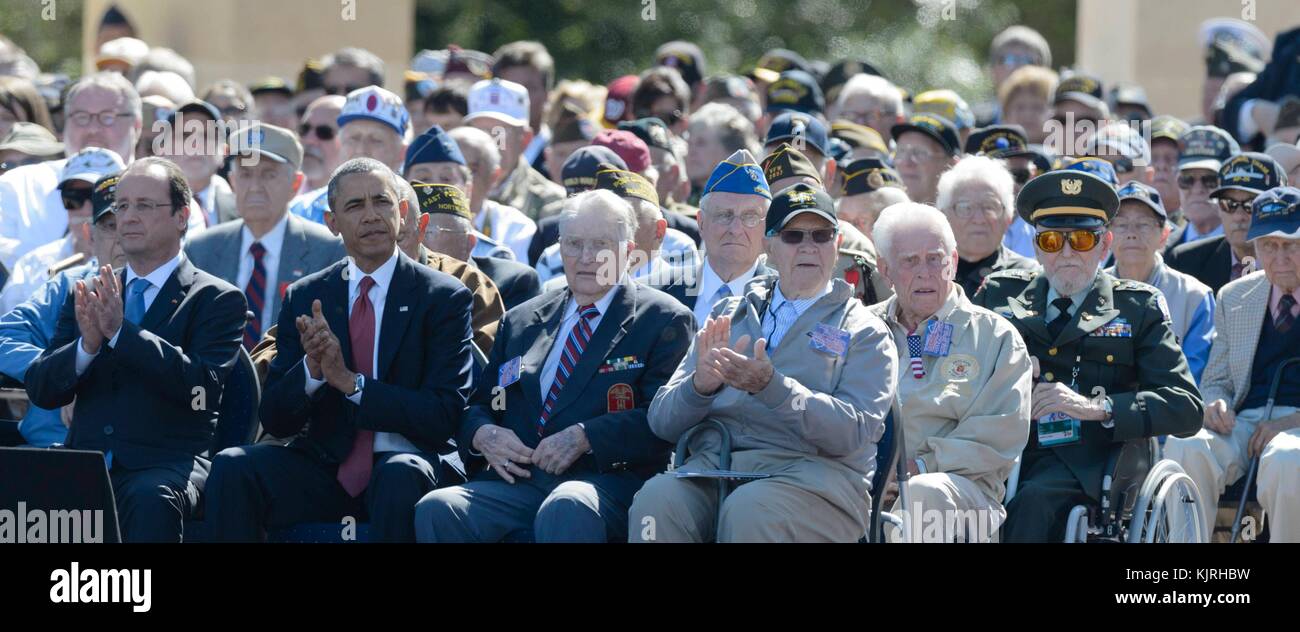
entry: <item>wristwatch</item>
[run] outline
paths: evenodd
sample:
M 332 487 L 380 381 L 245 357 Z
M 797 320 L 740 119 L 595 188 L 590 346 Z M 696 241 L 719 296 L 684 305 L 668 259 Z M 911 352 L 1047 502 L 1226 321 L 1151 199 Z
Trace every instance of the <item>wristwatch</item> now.
M 351 397 L 358 394 L 360 394 L 364 386 L 364 375 L 358 372 L 354 376 L 354 391 L 347 396 Z
M 1113 400 L 1108 395 L 1103 401 L 1103 407 L 1106 417 L 1101 422 L 1101 426 L 1108 429 L 1114 427 L 1113 406 Z

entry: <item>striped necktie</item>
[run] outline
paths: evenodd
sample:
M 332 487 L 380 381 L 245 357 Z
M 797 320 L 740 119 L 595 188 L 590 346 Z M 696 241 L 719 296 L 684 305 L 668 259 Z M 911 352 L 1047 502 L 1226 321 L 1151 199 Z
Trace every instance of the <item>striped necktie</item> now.
M 579 360 L 593 333 L 590 321 L 600 314 L 594 303 L 579 307 L 579 317 L 568 336 L 550 389 L 547 394 L 537 428 L 539 436 L 543 435 L 544 428 L 561 391 Z
M 907 338 L 910 357 L 910 365 L 914 379 L 920 379 L 924 378 L 925 374 L 923 366 L 922 351 L 923 347 L 922 342 L 922 336 L 918 334 L 909 334 Z
M 265 249 L 259 242 L 253 242 L 248 249 L 253 258 L 253 269 L 245 288 L 245 292 L 248 304 L 253 316 L 246 324 L 243 333 L 243 344 L 247 350 L 251 351 L 258 342 L 262 332 L 262 319 L 265 296 L 266 275 L 263 260 Z
M 1296 299 L 1289 293 L 1280 297 L 1278 304 L 1278 310 L 1274 322 L 1274 326 L 1278 333 L 1285 334 L 1289 332 L 1295 322 L 1295 317 L 1292 311 L 1296 303 Z

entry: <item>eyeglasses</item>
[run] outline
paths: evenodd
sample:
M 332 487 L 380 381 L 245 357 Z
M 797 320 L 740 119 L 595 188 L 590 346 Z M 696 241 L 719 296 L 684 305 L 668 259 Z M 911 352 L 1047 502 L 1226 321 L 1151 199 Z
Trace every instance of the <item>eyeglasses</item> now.
M 916 162 L 927 162 L 931 160 L 936 156 L 935 152 L 924 149 L 912 147 L 906 147 L 898 149 L 895 153 L 895 162 L 902 162 L 910 160 Z
M 952 212 L 959 219 L 970 219 L 976 216 L 977 212 L 981 215 L 987 218 L 995 218 L 1006 213 L 1005 208 L 1000 204 L 993 202 L 978 203 L 964 202 L 958 202 L 952 206 Z
M 317 138 L 323 141 L 331 141 L 335 136 L 337 131 L 335 127 L 327 125 L 321 125 L 313 126 L 307 123 L 303 123 L 299 129 L 299 134 L 302 139 L 306 139 L 314 132 Z
M 1100 243 L 1102 232 L 1082 229 L 1066 231 L 1049 230 L 1037 233 L 1035 237 L 1035 243 L 1040 250 L 1047 253 L 1056 253 L 1063 249 L 1067 240 L 1074 252 L 1087 252 L 1092 250 Z
M 98 122 L 101 126 L 108 127 L 113 126 L 119 117 L 133 117 L 135 113 L 129 112 L 111 112 L 107 111 L 95 113 L 81 111 L 68 114 L 67 119 L 79 126 L 85 126 L 89 125 L 92 119 Z
M 441 227 L 439 226 L 429 226 L 426 232 L 435 231 L 438 233 L 459 234 L 468 234 L 469 231 L 462 229 Z
M 601 239 L 586 240 L 578 237 L 562 237 L 560 240 L 561 254 L 570 257 L 578 257 L 588 250 L 594 253 L 608 252 L 613 253 L 619 242 L 613 240 Z
M 1243 201 L 1225 197 L 1221 197 L 1217 199 L 1220 209 L 1225 213 L 1231 215 L 1241 211 L 1249 215 L 1251 211 L 1251 201 Z
M 1130 223 L 1118 222 L 1113 222 L 1110 226 L 1111 231 L 1117 233 L 1133 233 L 1148 234 L 1156 230 L 1161 226 L 1158 223 L 1149 221 L 1138 221 Z
M 79 210 L 91 197 L 93 192 L 93 188 L 74 188 L 70 187 L 61 190 L 62 202 L 66 211 L 73 211 Z
M 1177 179 L 1177 184 L 1180 189 L 1191 189 L 1198 179 L 1204 189 L 1213 189 L 1218 187 L 1219 179 L 1217 174 L 1210 174 L 1198 176 L 1187 174 L 1180 174 Z
M 757 213 L 746 213 L 738 215 L 733 211 L 727 211 L 714 214 L 710 213 L 710 220 L 716 225 L 722 227 L 730 226 L 738 217 L 745 228 L 752 228 L 756 226 L 765 219 L 764 215 Z
M 790 245 L 798 245 L 804 242 L 809 235 L 815 244 L 825 244 L 831 241 L 835 236 L 837 232 L 835 228 L 827 228 L 825 229 L 804 230 L 790 229 L 786 229 L 779 232 L 780 240 L 784 243 Z
M 133 209 L 143 214 L 151 214 L 159 208 L 163 208 L 173 206 L 169 203 L 158 203 L 147 200 L 142 200 L 133 204 L 129 202 L 120 202 L 113 205 L 112 208 L 113 212 L 120 217 L 130 210 Z

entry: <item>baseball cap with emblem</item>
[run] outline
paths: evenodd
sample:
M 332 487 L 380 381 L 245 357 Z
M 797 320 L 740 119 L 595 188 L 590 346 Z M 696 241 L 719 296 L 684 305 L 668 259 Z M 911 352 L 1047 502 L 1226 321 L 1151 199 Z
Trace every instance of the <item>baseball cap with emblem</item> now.
M 1062 167 L 1062 171 L 1077 171 L 1091 174 L 1101 179 L 1113 187 L 1119 187 L 1118 176 L 1114 167 L 1110 162 L 1098 157 L 1082 157 Z
M 785 188 L 774 194 L 766 216 L 765 231 L 769 237 L 776 234 L 798 215 L 804 213 L 812 213 L 827 219 L 833 227 L 839 225 L 833 199 L 824 191 L 804 183 L 798 183 Z
M 823 112 L 825 105 L 824 97 L 819 84 L 811 74 L 802 70 L 788 70 L 781 73 L 777 79 L 767 86 L 767 112 L 774 113 L 789 110 L 809 114 Z
M 701 50 L 695 43 L 679 40 L 666 42 L 657 49 L 654 56 L 656 65 L 671 67 L 677 70 L 686 83 L 693 86 L 701 81 L 704 75 L 704 58 Z
M 248 86 L 249 92 L 254 96 L 269 93 L 277 93 L 287 97 L 293 97 L 293 90 L 282 78 L 274 76 L 268 76 L 262 78 Z
M 711 193 L 720 192 L 755 195 L 770 199 L 772 195 L 762 169 L 753 156 L 748 150 L 742 149 L 737 151 L 716 166 L 711 173 L 701 193 L 701 199 Z
M 527 126 L 529 119 L 530 103 L 527 89 L 519 84 L 498 78 L 476 82 L 470 89 L 467 98 L 468 113 L 463 120 L 467 123 L 475 119 L 485 117 L 494 119 L 512 126 Z
M 416 191 L 421 213 L 440 213 L 453 215 L 472 220 L 472 213 L 469 206 L 469 200 L 459 188 L 453 185 L 416 182 L 410 184 Z
M 1096 229 L 1105 226 L 1117 214 L 1119 199 L 1114 186 L 1097 176 L 1085 171 L 1059 170 L 1043 174 L 1028 181 L 1016 198 L 1016 209 L 1018 214 L 1026 223 L 1051 228 L 1067 228 Z
M 1240 152 L 1240 148 L 1236 140 L 1223 129 L 1212 126 L 1193 126 L 1180 139 L 1179 170 L 1200 169 L 1219 170 L 1223 163 L 1232 156 Z
M 975 120 L 973 112 L 965 100 L 953 90 L 944 89 L 926 91 L 914 96 L 912 109 L 914 113 L 928 113 L 937 115 L 951 121 L 959 131 L 974 128 Z
M 1266 58 L 1270 55 L 1271 45 L 1266 35 L 1255 26 L 1245 21 L 1231 18 L 1213 18 L 1202 23 L 1200 30 L 1200 40 L 1205 49 L 1205 59 L 1208 76 L 1221 78 L 1237 72 L 1259 73 L 1263 70 Z
M 1185 121 L 1170 115 L 1160 115 L 1151 119 L 1151 143 L 1154 144 L 1156 140 L 1168 140 L 1177 144 L 1182 136 L 1191 128 Z
M 561 182 L 569 196 L 597 187 L 596 176 L 602 165 L 613 165 L 620 169 L 628 169 L 624 160 L 607 147 L 591 145 L 576 149 L 562 165 Z
M 94 183 L 90 200 L 92 208 L 92 223 L 97 222 L 104 216 L 113 212 L 113 206 L 115 199 L 115 188 L 120 178 L 120 174 L 105 175 Z
M 194 99 L 178 105 L 168 116 L 166 120 L 170 123 L 174 125 L 178 114 L 184 122 L 186 115 L 192 115 L 196 114 L 206 116 L 215 121 L 222 121 L 221 112 L 212 104 L 202 100 Z
M 1280 237 L 1290 239 L 1300 239 L 1300 189 L 1288 186 L 1280 186 L 1259 194 L 1252 203 L 1252 220 L 1246 238 L 1252 240 L 1262 237 Z
M 607 127 L 612 127 L 620 121 L 629 119 L 632 113 L 631 108 L 631 99 L 632 95 L 639 84 L 639 77 L 635 75 L 627 75 L 617 78 L 608 85 L 602 119 Z
M 1136 201 L 1142 203 L 1158 215 L 1162 221 L 1167 220 L 1168 216 L 1167 211 L 1164 207 L 1159 192 L 1153 187 L 1137 181 L 1128 181 L 1116 191 L 1121 203 L 1128 201 Z
M 1254 152 L 1245 152 L 1232 157 L 1223 164 L 1219 171 L 1219 187 L 1210 193 L 1210 197 L 1214 198 L 1229 190 L 1237 190 L 1255 194 L 1288 184 L 1285 173 L 1275 159 L 1266 154 Z
M 592 145 L 608 148 L 620 157 L 628 169 L 639 173 L 643 172 L 652 165 L 649 149 L 645 143 L 633 133 L 625 130 L 603 130 L 592 140 Z
M 1104 90 L 1101 80 L 1096 76 L 1082 72 L 1075 72 L 1060 78 L 1054 98 L 1054 103 L 1058 104 L 1064 101 L 1074 101 L 1094 109 L 1102 109 L 1105 105 L 1103 101 Z
M 671 153 L 675 151 L 672 145 L 670 133 L 665 123 L 657 117 L 649 117 L 630 121 L 623 121 L 618 124 L 618 129 L 630 132 L 635 135 L 650 148 L 666 151 Z
M 300 170 L 303 157 L 303 148 L 296 135 L 291 130 L 264 123 L 256 123 L 236 130 L 229 139 L 231 155 L 260 154 L 280 163 L 288 163 L 296 171 Z
M 982 155 L 1001 159 L 1013 157 L 1029 157 L 1031 153 L 1028 148 L 1028 139 L 1022 127 L 1018 125 L 993 125 L 973 130 L 965 142 L 964 153 L 974 155 Z
M 349 93 L 337 121 L 339 128 L 354 120 L 372 120 L 389 126 L 400 136 L 405 138 L 410 129 L 410 116 L 401 99 L 395 94 L 381 87 L 375 86 L 367 86 L 353 91 Z
M 891 135 L 896 142 L 904 132 L 918 132 L 927 136 L 939 143 L 944 151 L 951 155 L 956 155 L 960 150 L 960 142 L 958 133 L 952 122 L 943 117 L 927 113 L 914 114 L 905 122 L 897 124 L 891 127 Z
M 753 74 L 755 78 L 769 83 L 777 80 L 782 72 L 789 70 L 800 70 L 807 73 L 811 73 L 811 65 L 803 56 L 796 52 L 786 49 L 771 49 L 759 59 Z
M 763 169 L 764 176 L 769 184 L 785 178 L 798 177 L 802 176 L 811 178 L 820 184 L 822 180 L 814 165 L 804 154 L 793 148 L 790 144 L 783 142 L 763 159 L 761 165 Z
M 845 141 L 851 149 L 864 148 L 877 154 L 882 157 L 888 156 L 889 152 L 888 146 L 882 136 L 873 128 L 844 120 L 838 120 L 831 124 L 830 136 Z
M 870 193 L 886 187 L 905 188 L 900 176 L 896 171 L 882 160 L 877 158 L 866 158 L 851 162 L 845 168 L 841 192 L 842 196 L 850 196 Z
M 610 164 L 606 163 L 599 166 L 596 176 L 596 188 L 612 191 L 621 197 L 630 197 L 644 200 L 658 206 L 659 200 L 655 187 L 644 177 L 636 173 L 618 168 Z
M 768 146 L 782 142 L 788 142 L 797 147 L 801 144 L 815 149 L 823 155 L 827 155 L 828 137 L 826 126 L 816 117 L 805 113 L 795 112 L 784 112 L 773 119 L 768 129 L 763 145 Z M 802 144 L 798 139 L 802 137 Z
M 58 188 L 62 189 L 65 183 L 72 181 L 80 181 L 92 184 L 105 176 L 120 173 L 126 166 L 117 153 L 111 150 L 97 147 L 88 147 L 69 157 L 65 163 L 60 178 Z

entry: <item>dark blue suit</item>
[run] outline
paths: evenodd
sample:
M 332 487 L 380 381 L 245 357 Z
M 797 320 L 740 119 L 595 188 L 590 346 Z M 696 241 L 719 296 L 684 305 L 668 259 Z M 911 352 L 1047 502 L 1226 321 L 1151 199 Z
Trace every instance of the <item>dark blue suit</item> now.
M 196 506 L 208 472 L 208 461 L 199 455 L 210 448 L 224 381 L 236 362 L 247 307 L 243 292 L 182 260 L 151 303 L 138 326 L 123 319 L 115 348 L 106 344 L 79 378 L 75 366 L 80 334 L 76 320 L 74 296 L 67 296 L 51 343 L 26 371 L 26 388 L 33 404 L 53 410 L 77 400 L 67 443 L 69 448 L 113 452 L 111 472 L 124 541 L 180 541 L 183 521 Z M 125 288 L 124 270 L 119 276 Z
M 516 261 L 493 257 L 473 257 L 474 264 L 496 284 L 507 311 L 541 294 L 541 285 L 538 274 L 532 267 Z
M 554 405 L 541 437 L 536 429 L 543 405 L 540 388 L 553 377 L 541 374 L 552 345 L 569 333 L 558 331 L 572 296 L 567 288 L 550 291 L 506 313 L 488 363 L 456 437 L 467 470 L 477 473 L 470 484 L 429 493 L 417 508 L 416 527 L 423 541 L 497 541 L 514 531 L 533 528 L 538 541 L 570 539 L 597 540 L 626 537 L 626 514 L 633 495 L 648 478 L 665 470 L 671 446 L 651 433 L 646 417 L 650 401 L 671 376 L 689 348 L 694 330 L 693 314 L 664 293 L 630 281 L 610 291 L 617 292 Z M 475 433 L 483 426 L 495 424 L 512 430 L 529 448 L 535 448 L 544 436 L 551 436 L 582 422 L 592 451 L 578 459 L 559 477 L 530 465 L 531 478 L 507 484 L 470 450 Z M 504 406 L 500 406 L 497 387 L 501 366 L 516 357 L 521 358 L 520 379 L 504 388 Z M 463 498 L 482 511 L 459 514 Z
M 259 540 L 263 529 L 308 521 L 333 521 L 343 516 L 369 513 L 377 538 L 390 541 L 412 541 L 412 514 L 415 501 L 454 474 L 438 458 L 458 428 L 470 386 L 472 332 L 470 328 L 472 295 L 457 279 L 419 264 L 399 253 L 379 326 L 377 378 L 366 378 L 359 407 L 327 383 L 309 396 L 305 390 L 304 353 L 294 318 L 311 312 L 312 300 L 320 299 L 323 313 L 340 344 L 346 365 L 353 366 L 349 332 L 348 259 L 342 260 L 289 286 L 279 319 L 278 352 L 270 367 L 260 410 L 262 424 L 272 436 L 295 438 L 285 447 L 267 444 L 224 450 L 214 461 L 206 509 L 217 540 Z M 348 456 L 358 429 L 401 434 L 419 449 L 419 453 L 376 453 L 370 484 L 361 498 L 351 498 L 336 479 L 339 464 Z

